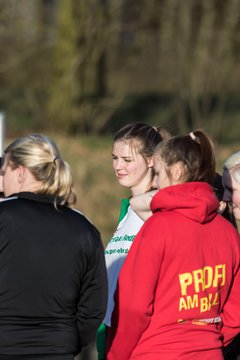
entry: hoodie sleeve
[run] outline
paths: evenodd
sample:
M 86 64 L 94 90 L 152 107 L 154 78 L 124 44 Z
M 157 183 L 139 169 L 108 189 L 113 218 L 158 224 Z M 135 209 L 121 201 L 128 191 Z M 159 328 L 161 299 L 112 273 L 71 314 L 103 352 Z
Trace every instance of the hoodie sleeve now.
M 223 338 L 224 346 L 228 345 L 239 332 L 240 334 L 240 263 L 240 250 L 239 235 L 238 237 L 237 243 L 238 245 L 235 252 L 236 256 L 236 265 L 234 271 L 233 279 L 232 284 L 230 291 L 229 296 L 224 306 L 223 311 L 221 315 L 223 324 L 222 329 Z
M 115 295 L 116 303 L 114 310 L 112 321 L 112 326 L 109 330 L 108 337 L 108 346 L 107 360 L 128 360 L 137 344 L 141 336 L 149 324 L 153 311 L 153 305 L 155 294 L 156 285 L 158 281 L 159 273 L 161 266 L 162 252 L 160 247 L 154 248 L 159 241 L 155 241 L 158 232 L 156 228 L 156 221 L 155 223 L 152 216 L 144 225 L 136 237 L 121 271 L 117 290 Z

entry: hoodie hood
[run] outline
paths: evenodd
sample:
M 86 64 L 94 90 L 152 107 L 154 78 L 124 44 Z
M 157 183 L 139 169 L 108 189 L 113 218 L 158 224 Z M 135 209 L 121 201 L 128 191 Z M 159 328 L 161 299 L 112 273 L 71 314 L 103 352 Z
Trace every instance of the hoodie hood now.
M 178 213 L 197 222 L 201 223 L 205 223 L 210 221 L 216 216 L 219 204 L 219 202 L 213 191 L 211 186 L 207 183 L 201 182 L 189 182 L 181 184 L 170 186 L 158 191 L 152 200 L 150 205 L 153 213 L 160 211 L 173 211 Z

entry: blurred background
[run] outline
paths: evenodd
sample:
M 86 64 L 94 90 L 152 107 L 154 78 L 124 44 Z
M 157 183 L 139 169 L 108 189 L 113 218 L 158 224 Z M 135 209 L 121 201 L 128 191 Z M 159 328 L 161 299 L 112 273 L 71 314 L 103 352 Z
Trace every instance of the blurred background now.
M 119 186 L 111 169 L 111 143 L 114 132 L 126 123 L 140 121 L 167 127 L 173 134 L 186 133 L 200 127 L 210 134 L 215 144 L 219 172 L 228 155 L 239 148 L 240 122 L 240 0 L 47 0 L 0 0 L 0 109 L 5 119 L 5 143 L 17 136 L 34 132 L 44 133 L 56 141 L 64 158 L 72 167 L 78 199 L 77 208 L 86 214 L 97 226 L 102 234 L 104 244 L 108 241 L 116 225 L 120 198 L 129 194 Z
M 64 159 L 68 161 L 72 168 L 78 200 L 76 207 L 86 215 L 100 230 L 104 244 L 109 240 L 117 222 L 120 198 L 129 194 L 119 186 L 111 168 L 111 157 L 112 137 L 115 131 L 125 124 L 136 121 L 142 121 L 166 127 L 174 134 L 187 133 L 197 128 L 202 128 L 210 134 L 216 147 L 217 165 L 219 173 L 225 159 L 234 151 L 240 148 L 240 0 L 0 0 L 0 110 L 4 119 L 5 131 L 4 144 L 18 136 L 36 132 L 44 133 L 56 141 Z M 96 354 L 93 347 L 82 354 L 82 359 L 96 359 Z

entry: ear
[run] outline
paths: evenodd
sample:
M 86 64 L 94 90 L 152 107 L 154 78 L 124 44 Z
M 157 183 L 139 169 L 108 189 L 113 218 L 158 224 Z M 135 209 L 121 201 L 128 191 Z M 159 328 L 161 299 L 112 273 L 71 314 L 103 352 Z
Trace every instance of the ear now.
M 183 162 L 178 162 L 171 166 L 170 171 L 172 178 L 173 184 L 178 184 L 183 182 L 185 172 L 184 171 L 184 167 L 182 163 Z
M 151 166 L 152 168 L 154 164 L 153 161 L 153 157 L 151 157 L 147 159 L 147 164 L 150 169 Z
M 20 164 L 16 170 L 18 183 L 22 184 L 25 178 L 25 168 L 21 165 Z

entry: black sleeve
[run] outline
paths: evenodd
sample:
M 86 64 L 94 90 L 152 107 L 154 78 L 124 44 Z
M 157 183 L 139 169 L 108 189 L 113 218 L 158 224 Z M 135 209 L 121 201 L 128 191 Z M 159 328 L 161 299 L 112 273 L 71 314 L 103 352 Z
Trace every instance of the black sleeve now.
M 77 312 L 77 323 L 80 342 L 80 346 L 82 347 L 92 342 L 95 338 L 97 329 L 105 315 L 107 303 L 107 273 L 106 269 L 103 245 L 99 234 L 97 230 L 88 233 L 88 237 L 89 251 L 87 256 L 88 264 L 81 288 Z

